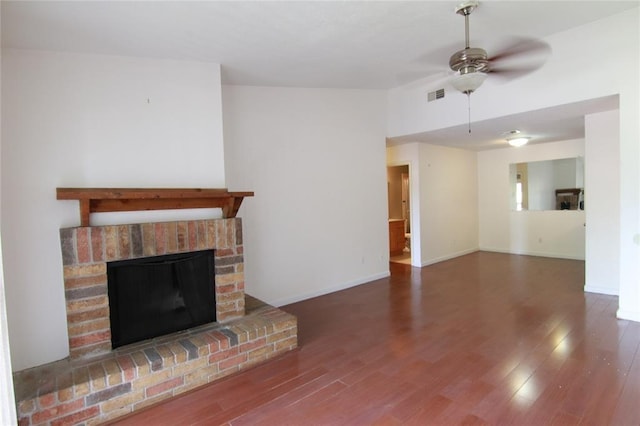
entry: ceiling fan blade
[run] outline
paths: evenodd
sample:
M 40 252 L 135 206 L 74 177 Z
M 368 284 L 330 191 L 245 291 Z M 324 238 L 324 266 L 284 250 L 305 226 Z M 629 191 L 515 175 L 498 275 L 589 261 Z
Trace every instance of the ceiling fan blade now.
M 517 38 L 515 41 L 488 58 L 489 62 L 489 72 L 493 78 L 497 77 L 503 80 L 512 80 L 533 72 L 542 67 L 551 53 L 551 47 L 545 42 L 533 39 Z
M 496 77 L 501 80 L 513 80 L 524 76 L 533 72 L 542 66 L 542 63 L 538 66 L 518 67 L 502 67 L 490 68 L 488 72 L 493 80 Z
M 524 57 L 525 55 L 530 58 L 544 57 L 544 60 L 551 52 L 551 48 L 549 44 L 541 40 L 526 38 L 516 38 L 513 42 L 499 50 L 488 58 L 491 63 L 496 64 L 499 62 L 512 59 L 516 57 Z

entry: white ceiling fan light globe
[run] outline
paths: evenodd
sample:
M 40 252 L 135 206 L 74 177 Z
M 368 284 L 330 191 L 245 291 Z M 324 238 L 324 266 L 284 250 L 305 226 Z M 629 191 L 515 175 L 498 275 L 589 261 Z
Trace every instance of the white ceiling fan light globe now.
M 530 138 L 526 137 L 519 137 L 515 138 L 507 139 L 507 141 L 511 146 L 516 147 L 520 147 L 528 143 L 528 142 Z
M 464 94 L 468 95 L 472 93 L 476 90 L 482 85 L 486 78 L 488 74 L 481 72 L 471 72 L 463 74 L 458 73 L 451 79 L 450 84 L 457 90 Z

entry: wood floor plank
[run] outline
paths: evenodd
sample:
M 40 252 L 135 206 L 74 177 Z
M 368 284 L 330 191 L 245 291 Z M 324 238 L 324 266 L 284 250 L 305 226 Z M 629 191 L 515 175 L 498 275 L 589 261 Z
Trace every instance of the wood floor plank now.
M 617 297 L 584 292 L 584 262 L 579 261 L 479 252 L 422 268 L 394 263 L 390 265 L 391 277 L 282 307 L 298 317 L 299 349 L 281 357 L 114 422 L 121 425 L 368 425 L 429 424 L 500 425 L 640 424 L 640 324 L 616 319 Z

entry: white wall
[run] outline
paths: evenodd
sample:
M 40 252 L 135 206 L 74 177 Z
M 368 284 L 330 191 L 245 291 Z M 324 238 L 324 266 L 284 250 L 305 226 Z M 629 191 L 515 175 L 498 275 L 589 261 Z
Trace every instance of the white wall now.
M 5 293 L 4 278 L 1 242 L 0 244 L 0 424 L 5 425 L 11 425 L 17 423 L 14 392 L 12 375 L 9 338 L 7 324 Z M 2 105 L 0 101 L 0 129 L 2 126 Z M 0 133 L 0 160 L 2 156 L 2 138 Z M 1 194 L 1 184 L 0 187 L 0 207 L 2 203 Z M 2 91 L 2 86 L 0 83 L 0 99 Z M 0 51 L 0 65 L 2 60 L 2 55 Z M 0 82 L 2 73 L 0 68 Z M 0 218 L 1 216 L 1 207 L 0 209 Z
M 422 265 L 427 265 L 476 251 L 478 250 L 478 203 L 476 154 L 470 151 L 420 143 L 421 217 L 422 231 L 421 235 L 422 257 Z
M 477 173 L 476 154 L 470 151 L 420 143 L 407 144 L 387 148 L 387 160 L 389 164 L 405 162 L 413 165 L 412 174 L 416 174 L 417 186 L 417 194 L 412 193 L 413 207 L 419 199 L 418 211 L 420 227 L 419 238 L 420 255 L 419 264 L 411 263 L 417 266 L 424 266 L 478 250 L 478 197 L 476 179 Z M 418 232 L 415 227 L 412 236 L 412 253 L 415 245 L 413 242 L 414 232 Z
M 509 177 L 509 164 L 585 156 L 584 140 L 577 140 L 528 145 L 518 148 L 509 147 L 502 149 L 482 151 L 478 153 L 479 231 L 479 243 L 481 250 L 564 258 L 585 259 L 584 211 L 513 211 L 510 201 L 512 190 Z
M 472 95 L 473 120 L 481 120 L 618 94 L 620 98 L 620 131 L 618 167 L 610 171 L 620 175 L 620 231 L 617 237 L 619 249 L 620 280 L 619 317 L 640 321 L 640 143 L 640 121 L 640 8 L 636 8 L 583 26 L 549 36 L 546 40 L 552 48 L 552 53 L 545 65 L 534 73 L 503 85 L 488 79 L 480 89 Z M 424 103 L 424 95 L 430 89 L 425 85 L 421 87 L 405 87 L 391 91 L 389 95 L 388 124 L 390 137 L 401 136 L 466 123 L 466 100 L 464 96 L 450 96 L 437 103 Z M 592 60 L 594 51 L 600 52 L 597 63 Z M 481 227 L 481 247 L 483 240 Z
M 586 246 L 585 291 L 617 295 L 619 291 L 620 273 L 618 236 L 620 232 L 620 176 L 610 171 L 618 168 L 619 158 L 619 112 L 615 110 L 586 116 L 585 121 L 586 154 L 585 159 L 585 198 L 587 242 Z
M 30 51 L 4 50 L 2 60 L 2 237 L 9 330 L 14 370 L 18 370 L 66 357 L 68 350 L 59 228 L 79 225 L 78 203 L 74 201 L 56 201 L 56 187 L 225 187 L 222 127 L 220 68 L 218 64 Z M 132 216 L 112 213 L 108 221 L 114 223 L 129 220 Z M 165 219 L 174 218 L 174 212 L 162 212 Z M 137 215 L 146 218 L 156 218 L 150 213 L 142 212 Z
M 12 374 L 9 339 L 7 324 L 5 295 L 3 265 L 2 262 L 2 249 L 0 246 L 0 340 L 1 344 L 0 353 L 0 424 L 5 425 L 16 424 L 16 410 Z
M 255 190 L 255 197 L 245 199 L 239 214 L 243 219 L 245 250 L 245 268 L 246 292 L 277 306 L 355 285 L 388 275 L 389 246 L 388 238 L 385 151 L 385 92 L 375 91 L 251 87 L 224 86 L 223 91 L 226 166 L 228 184 L 237 190 Z

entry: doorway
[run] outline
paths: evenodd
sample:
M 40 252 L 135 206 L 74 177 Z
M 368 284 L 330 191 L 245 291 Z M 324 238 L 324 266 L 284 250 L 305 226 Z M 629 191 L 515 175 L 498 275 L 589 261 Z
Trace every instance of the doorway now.
M 411 228 L 410 212 L 411 210 L 409 165 L 387 166 L 388 195 L 389 240 L 390 244 L 390 261 L 408 264 L 411 264 Z

